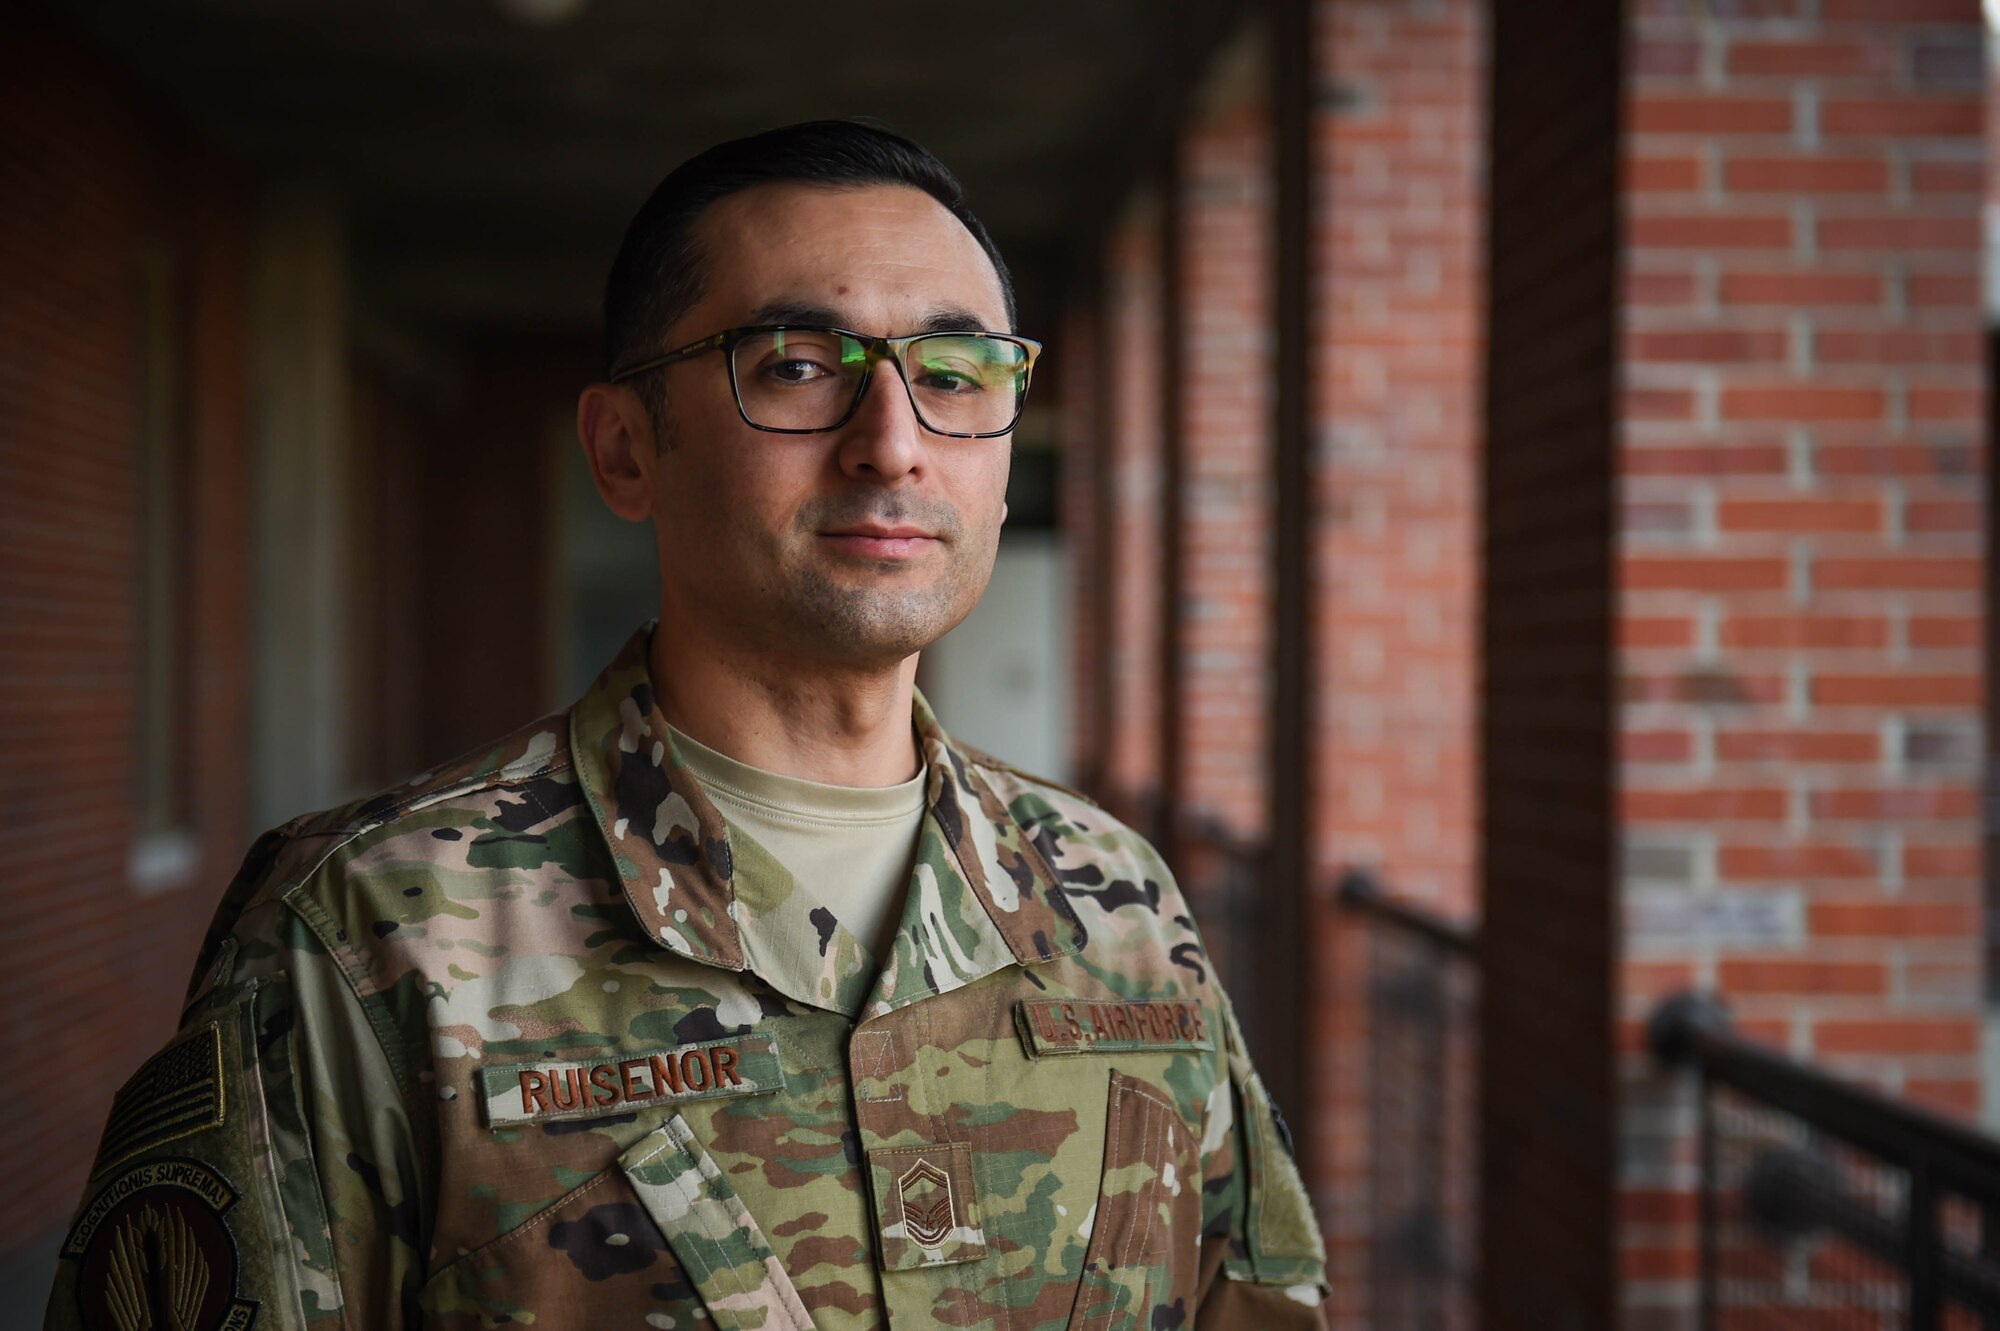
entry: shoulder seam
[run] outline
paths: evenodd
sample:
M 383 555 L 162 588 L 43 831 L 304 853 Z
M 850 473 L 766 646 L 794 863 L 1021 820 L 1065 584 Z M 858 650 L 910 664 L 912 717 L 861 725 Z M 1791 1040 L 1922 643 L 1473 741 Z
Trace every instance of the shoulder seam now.
M 326 852 L 278 894 L 278 898 L 319 941 L 363 1012 L 368 1014 L 368 1025 L 396 1082 L 396 1089 L 411 1110 L 417 1109 L 414 1091 L 404 1076 L 404 1061 L 393 1052 L 402 1050 L 402 1036 L 382 1028 L 382 1017 L 361 987 L 345 959 L 346 939 L 320 900 L 305 889 L 341 848 L 389 819 L 380 819 L 353 829 L 326 848 Z
M 359 808 L 367 811 L 365 817 L 356 817 L 327 830 L 359 835 L 403 815 L 445 800 L 487 789 L 497 789 L 519 785 L 574 766 L 565 744 L 557 748 L 547 759 L 530 770 L 509 774 L 504 766 L 482 775 L 467 778 L 448 786 L 417 791 L 386 805 L 372 806 L 364 802 Z
M 444 800 L 486 789 L 499 789 L 520 785 L 574 766 L 567 753 L 562 751 L 530 771 L 503 776 L 504 768 L 482 776 L 467 779 L 456 784 L 433 791 L 421 792 L 383 811 L 384 815 L 357 827 L 356 833 L 365 832 L 400 815 L 413 812 Z

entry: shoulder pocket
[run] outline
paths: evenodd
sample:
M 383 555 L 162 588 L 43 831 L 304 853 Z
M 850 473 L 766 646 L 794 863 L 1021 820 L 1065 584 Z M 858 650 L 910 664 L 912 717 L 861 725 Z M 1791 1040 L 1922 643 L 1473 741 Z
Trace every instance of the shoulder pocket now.
M 1070 1324 L 1082 1328 L 1185 1325 L 1197 1285 L 1202 1203 L 1197 1141 L 1169 1094 L 1138 1078 L 1115 1071 L 1110 1074 L 1103 1168 L 1090 1239 Z
M 620 1156 L 619 1166 L 646 1211 L 689 1276 L 719 1331 L 811 1331 L 813 1325 L 792 1283 L 757 1224 L 680 1114 L 675 1114 Z
M 1310 1199 L 1288 1144 L 1282 1137 L 1273 1104 L 1262 1079 L 1250 1061 L 1232 1008 L 1224 1004 L 1224 1027 L 1230 1078 L 1236 1089 L 1240 1119 L 1238 1138 L 1245 1189 L 1245 1214 L 1242 1227 L 1243 1258 L 1225 1258 L 1222 1271 L 1227 1278 L 1267 1284 L 1325 1286 L 1325 1250 Z
M 257 982 L 228 1004 L 209 1007 L 138 1071 L 114 1097 L 82 1208 L 66 1238 L 48 1320 L 51 1327 L 121 1325 L 121 1314 L 165 1297 L 180 1325 L 239 1327 L 262 1315 L 275 1323 L 337 1321 L 342 1312 L 326 1213 L 310 1148 L 292 1038 L 294 1012 L 288 982 L 275 976 Z
M 1273 1107 L 1260 1077 L 1253 1069 L 1242 1084 L 1244 1102 L 1248 1217 L 1245 1238 L 1253 1279 L 1263 1283 L 1319 1283 L 1324 1279 L 1325 1253 L 1305 1186 L 1292 1155 L 1280 1138 Z

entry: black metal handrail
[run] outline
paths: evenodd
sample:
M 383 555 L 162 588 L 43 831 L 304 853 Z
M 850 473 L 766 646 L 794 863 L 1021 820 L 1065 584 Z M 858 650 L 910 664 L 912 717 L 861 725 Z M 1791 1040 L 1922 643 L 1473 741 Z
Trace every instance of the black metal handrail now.
M 1732 1033 L 1726 1013 L 1712 998 L 1685 993 L 1665 1001 L 1651 1018 L 1650 1033 L 1654 1055 L 1670 1066 L 1698 1062 L 1707 1077 L 1790 1114 L 1881 1159 L 1910 1170 L 1921 1163 L 1951 1181 L 1952 1189 L 1986 1204 L 2000 1204 L 2000 1141 L 1943 1115 L 1841 1079 Z
M 1368 938 L 1360 975 L 1365 976 L 1367 1049 L 1369 1262 L 1366 1299 L 1370 1325 L 1380 1331 L 1465 1331 L 1477 1322 L 1477 1115 L 1479 963 L 1477 929 L 1393 896 L 1368 869 L 1350 868 L 1332 886 L 1332 897 Z
M 1703 1325 L 1717 1325 L 1717 1132 L 1708 1087 L 1722 1086 L 1905 1173 L 1907 1187 L 1901 1215 L 1889 1215 L 1841 1194 L 1838 1175 L 1823 1157 L 1791 1147 L 1769 1146 L 1754 1160 L 1741 1187 L 1748 1217 L 1781 1241 L 1825 1230 L 1904 1273 L 1909 1288 L 1907 1325 L 1915 1331 L 1939 1328 L 1946 1299 L 1981 1314 L 1983 1326 L 2000 1325 L 2000 1141 L 1946 1116 L 1843 1080 L 1734 1034 L 1723 1006 L 1704 994 L 1680 994 L 1661 1003 L 1648 1023 L 1651 1048 L 1664 1067 L 1694 1067 L 1704 1080 L 1701 1104 Z M 1947 1247 L 1939 1212 L 1946 1197 L 1961 1198 L 1982 1212 L 1982 1252 L 1972 1254 Z
M 1468 956 L 1476 955 L 1479 935 L 1476 926 L 1451 920 L 1422 908 L 1397 899 L 1385 890 L 1370 871 L 1356 867 L 1344 871 L 1335 885 L 1335 895 L 1343 906 L 1391 925 L 1396 928 L 1419 936 L 1449 951 Z

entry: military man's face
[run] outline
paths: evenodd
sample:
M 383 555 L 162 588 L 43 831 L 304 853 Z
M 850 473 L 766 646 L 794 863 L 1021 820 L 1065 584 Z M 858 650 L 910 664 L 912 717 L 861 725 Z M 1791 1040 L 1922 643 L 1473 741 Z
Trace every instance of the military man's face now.
M 1002 520 L 1012 440 L 950 438 L 922 427 L 892 362 L 879 362 L 850 421 L 834 432 L 793 436 L 756 430 L 738 414 L 723 354 L 711 353 L 667 368 L 653 504 L 667 612 L 697 615 L 757 653 L 866 667 L 898 662 L 942 636 L 970 611 L 990 577 Z M 715 204 L 698 224 L 706 293 L 663 337 L 670 348 L 731 327 L 769 323 L 825 324 L 888 337 L 951 324 L 1005 330 L 1005 305 L 995 270 L 970 232 L 924 192 L 904 187 L 829 188 L 784 184 L 749 189 Z

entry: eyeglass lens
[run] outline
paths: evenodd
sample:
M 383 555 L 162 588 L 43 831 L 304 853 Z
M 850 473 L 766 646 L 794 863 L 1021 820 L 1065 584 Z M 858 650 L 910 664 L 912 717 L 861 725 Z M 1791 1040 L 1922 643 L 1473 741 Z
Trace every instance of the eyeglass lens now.
M 748 334 L 733 348 L 733 368 L 738 396 L 746 417 L 754 424 L 772 429 L 810 431 L 835 427 L 848 415 L 865 383 L 869 363 L 865 345 L 831 330 L 789 329 Z M 1029 359 L 1026 347 L 1006 339 L 981 334 L 945 333 L 920 337 L 909 344 L 902 363 L 917 416 L 928 429 L 949 434 L 983 434 L 1007 430 L 1015 422 L 1024 394 Z

